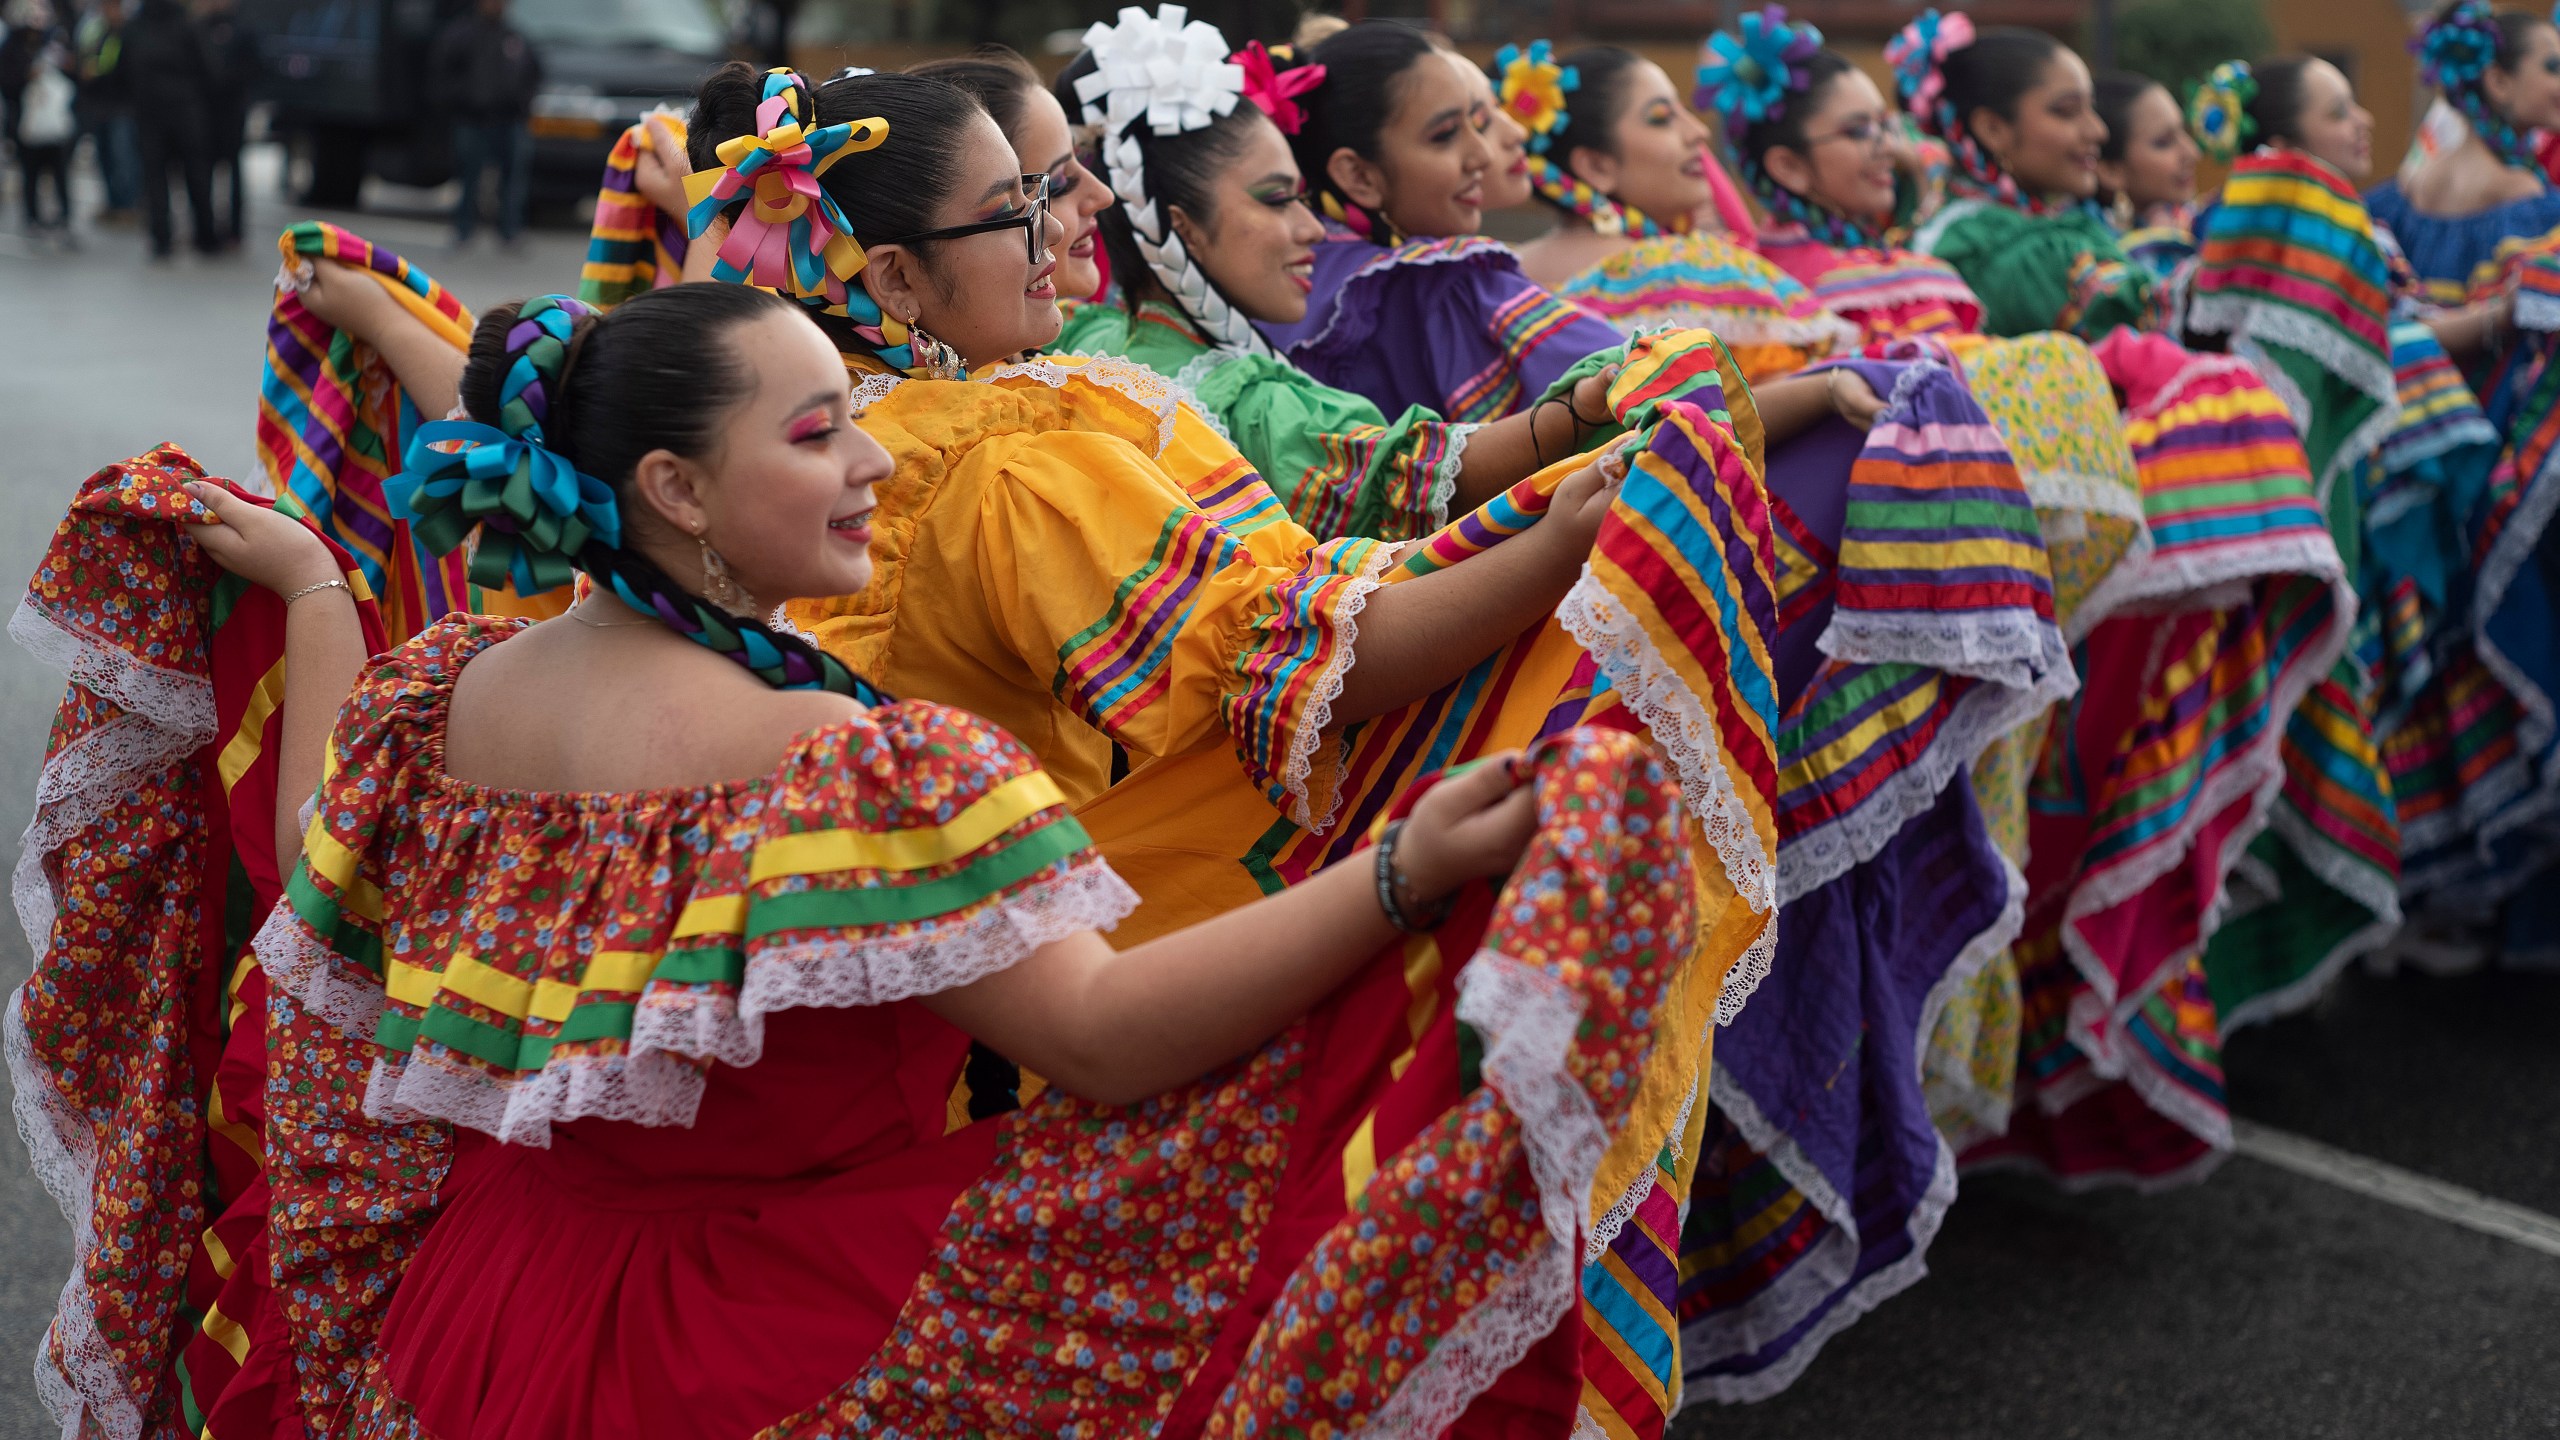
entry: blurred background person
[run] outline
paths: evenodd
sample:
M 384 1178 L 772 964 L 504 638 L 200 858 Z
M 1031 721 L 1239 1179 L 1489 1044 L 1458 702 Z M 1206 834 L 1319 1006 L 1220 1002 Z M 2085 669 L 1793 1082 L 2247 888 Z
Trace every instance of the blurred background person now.
M 207 69 L 208 156 L 212 173 L 212 194 L 216 203 L 218 244 L 225 249 L 236 248 L 242 242 L 245 195 L 242 161 L 249 105 L 259 63 L 257 41 L 239 17 L 237 0 L 200 0 L 197 11 Z
M 501 242 L 512 247 L 521 232 L 526 209 L 532 159 L 528 115 L 542 77 L 541 63 L 530 41 L 507 19 L 507 0 L 479 0 L 472 11 L 452 21 L 438 37 L 430 72 L 430 97 L 453 122 L 454 169 L 462 187 L 455 214 L 456 247 L 469 243 L 477 223 L 483 173 L 496 168 L 499 196 L 496 223 Z
M 153 260 L 168 260 L 174 252 L 174 237 L 169 190 L 173 168 L 187 195 L 191 246 L 200 254 L 219 253 L 220 241 L 210 201 L 209 102 L 210 74 L 200 30 L 180 0 L 145 0 L 124 30 L 119 71 L 125 74 L 141 169 L 142 202 Z
M 53 231 L 68 241 L 72 214 L 68 182 L 69 154 L 77 134 L 76 87 L 65 71 L 70 62 L 66 35 L 55 22 L 47 0 L 17 0 L 8 10 L 9 31 L 0 44 L 0 102 L 5 102 L 6 137 L 19 168 L 26 229 L 31 236 Z M 55 219 L 45 219 L 41 193 L 49 185 L 55 197 Z
M 140 182 L 138 149 L 129 75 L 121 66 L 127 10 L 124 0 L 98 0 L 81 13 L 74 30 L 80 130 L 90 141 L 105 193 L 105 207 L 96 218 L 101 226 L 117 227 L 134 224 Z

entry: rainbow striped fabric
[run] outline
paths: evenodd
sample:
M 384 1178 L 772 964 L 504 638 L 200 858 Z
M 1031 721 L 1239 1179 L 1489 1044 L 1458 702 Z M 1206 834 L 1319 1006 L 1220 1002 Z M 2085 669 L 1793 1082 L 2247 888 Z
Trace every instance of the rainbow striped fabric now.
M 645 120 L 622 133 L 609 153 L 590 228 L 590 242 L 579 280 L 578 298 L 597 308 L 608 308 L 647 290 L 678 283 L 689 243 L 683 218 L 665 213 L 637 191 L 635 177 L 643 131 L 650 121 Z M 680 145 L 687 135 L 684 119 L 670 115 L 664 118 Z
M 2344 648 L 2352 603 L 2287 409 L 2247 363 L 2121 332 L 2097 351 L 2130 402 L 2124 426 L 2140 467 L 2153 552 L 2122 593 L 2136 611 L 2100 622 L 2077 649 L 2086 688 L 2062 714 L 2032 778 L 2027 929 L 2017 948 L 2024 1016 L 2016 1117 L 2007 1138 L 1968 1151 L 1966 1161 L 2028 1163 L 2070 1180 L 2168 1181 L 2209 1165 L 2230 1143 L 2219 1065 L 2221 1026 L 2199 963 L 2224 885 L 2280 786 L 2285 722 Z
M 1760 1399 L 1790 1384 L 1834 1333 L 1912 1281 L 1954 1189 L 1953 1155 L 1932 1130 L 1919 1059 L 1947 997 L 2016 935 L 2022 889 L 1983 827 L 1966 770 L 1990 741 L 2039 716 L 2074 685 L 2035 513 L 1999 434 L 1957 376 L 1936 361 L 1851 362 L 1890 404 L 1865 436 L 1842 427 L 1794 442 L 1772 457 L 1770 493 L 1781 536 L 1780 898 L 1786 915 L 1764 1002 L 1743 1013 L 1718 1057 L 1700 1181 L 1683 1235 L 1681 1311 L 1688 1378 L 1700 1394 L 1728 1401 Z
M 2265 149 L 2241 160 L 2200 226 L 2201 250 L 2188 312 L 2191 328 L 2230 335 L 2232 348 L 2286 391 L 2336 546 L 2357 589 L 2367 585 L 2365 499 L 2380 471 L 2379 448 L 2397 426 L 2399 393 L 2388 329 L 2389 264 L 2361 201 L 2340 176 L 2302 151 Z M 2272 831 L 2251 852 L 2286 881 L 2282 903 L 2237 916 L 2208 952 L 2208 974 L 2225 1029 L 2311 999 L 2337 966 L 2387 937 L 2398 922 L 2399 838 L 2389 779 L 2375 735 L 2383 648 L 2379 618 L 2370 605 L 2358 620 L 2358 637 L 2288 723 L 2283 751 L 2289 774 L 2271 818 Z M 2271 852 L 2287 846 L 2299 853 L 2279 859 Z
M 383 492 L 383 480 L 398 470 L 410 434 L 425 418 L 372 350 L 305 310 L 296 291 L 280 288 L 270 318 L 257 428 L 260 462 L 275 493 L 354 555 L 378 597 L 395 644 L 451 610 L 472 608 L 464 554 L 432 555 L 412 538 L 407 521 L 394 517 Z M 304 271 L 316 260 L 334 261 L 370 276 L 441 339 L 462 351 L 468 348 L 473 319 L 456 297 L 397 255 L 327 222 L 305 221 L 286 229 L 278 243 L 287 274 Z
M 1636 243 L 1567 281 L 1556 293 L 1631 335 L 1650 328 L 1699 328 L 1713 331 L 1736 355 L 1746 379 L 1756 383 L 1794 372 L 1813 359 L 1853 350 L 1859 342 L 1858 328 L 1825 310 L 1806 286 L 1768 260 L 1722 236 L 1706 232 L 1689 232 Z

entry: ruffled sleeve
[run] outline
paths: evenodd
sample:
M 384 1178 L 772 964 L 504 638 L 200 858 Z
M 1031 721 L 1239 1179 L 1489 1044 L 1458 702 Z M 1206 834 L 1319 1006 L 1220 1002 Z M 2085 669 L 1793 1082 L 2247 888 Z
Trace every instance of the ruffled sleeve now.
M 584 796 L 490 791 L 442 775 L 441 714 L 463 660 L 501 635 L 449 623 L 383 663 L 353 698 L 337 733 L 302 867 L 256 945 L 272 986 L 317 1020 L 374 1047 L 363 1113 L 378 1122 L 444 1121 L 541 1148 L 556 1124 L 591 1116 L 649 1125 L 690 1125 L 713 1062 L 746 1067 L 762 1057 L 764 1016 L 781 1008 L 879 1006 L 969 984 L 1076 930 L 1112 926 L 1136 901 L 1093 851 L 1059 788 L 1012 739 L 964 712 L 915 703 L 887 706 L 801 736 L 769 777 L 682 790 Z
M 1468 439 L 1476 425 L 1447 423 L 1420 406 L 1410 407 L 1389 425 L 1376 405 L 1361 397 L 1326 385 L 1292 365 L 1265 356 L 1237 356 L 1222 360 L 1198 378 L 1195 391 L 1202 405 L 1219 418 L 1236 446 L 1274 489 L 1299 525 L 1318 537 L 1357 536 L 1394 540 L 1417 538 L 1445 525 Z
M 1309 780 L 1353 657 L 1358 616 L 1391 554 L 1386 546 L 1363 538 L 1322 542 L 1285 521 L 1237 533 L 1123 441 L 1089 434 L 1051 433 L 990 439 L 962 462 L 978 499 L 972 557 L 991 624 L 1007 650 L 1049 673 L 1048 693 L 1143 761 L 1228 743 L 1273 804 L 1297 823 L 1322 829 L 1334 806 L 1329 784 Z

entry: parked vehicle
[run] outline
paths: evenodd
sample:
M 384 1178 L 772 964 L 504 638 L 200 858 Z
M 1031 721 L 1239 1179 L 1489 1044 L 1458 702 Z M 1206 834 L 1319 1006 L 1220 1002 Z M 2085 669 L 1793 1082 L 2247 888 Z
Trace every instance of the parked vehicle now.
M 448 126 L 428 102 L 426 66 L 436 36 L 471 0 L 243 0 L 242 15 L 259 42 L 272 129 L 309 162 L 305 202 L 332 207 L 351 207 L 367 174 L 418 187 L 441 184 L 453 175 Z M 537 206 L 592 193 L 606 152 L 621 130 L 661 103 L 682 110 L 703 74 L 726 58 L 730 48 L 720 18 L 705 0 L 512 0 L 509 19 L 538 47 L 545 79 L 528 124 L 536 143 L 532 187 Z

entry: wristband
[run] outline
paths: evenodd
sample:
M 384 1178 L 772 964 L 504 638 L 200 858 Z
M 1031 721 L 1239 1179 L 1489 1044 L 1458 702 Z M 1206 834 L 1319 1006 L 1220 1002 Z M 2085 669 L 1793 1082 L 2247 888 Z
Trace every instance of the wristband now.
M 1410 934 L 1425 932 L 1444 922 L 1451 906 L 1445 897 L 1429 917 L 1418 919 L 1407 912 L 1398 899 L 1395 857 L 1405 822 L 1397 819 L 1386 827 L 1376 847 L 1375 882 L 1381 907 L 1390 924 L 1400 931 Z
M 320 591 L 333 588 L 348 591 L 352 597 L 351 588 L 344 579 L 338 578 L 312 584 L 281 596 L 283 603 L 289 606 L 293 602 Z

